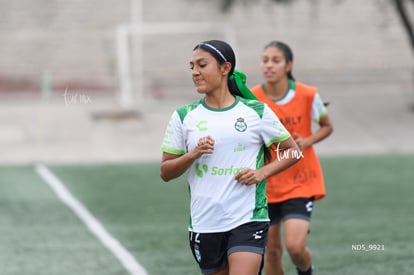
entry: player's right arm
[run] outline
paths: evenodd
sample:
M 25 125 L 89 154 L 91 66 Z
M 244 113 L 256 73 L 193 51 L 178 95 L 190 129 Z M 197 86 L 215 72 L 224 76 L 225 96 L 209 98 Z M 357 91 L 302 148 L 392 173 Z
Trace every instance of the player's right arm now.
M 170 180 L 178 177 L 185 173 L 192 164 L 195 159 L 195 155 L 189 152 L 183 155 L 176 155 L 168 153 L 163 152 L 161 164 L 160 169 L 160 177 L 166 182 Z
M 160 169 L 160 177 L 166 182 L 170 180 L 178 177 L 185 173 L 189 167 L 193 164 L 194 161 L 204 154 L 209 154 L 213 153 L 214 147 L 214 140 L 211 136 L 207 136 L 199 139 L 197 146 L 193 149 L 181 155 L 171 154 L 163 151 L 161 164 Z

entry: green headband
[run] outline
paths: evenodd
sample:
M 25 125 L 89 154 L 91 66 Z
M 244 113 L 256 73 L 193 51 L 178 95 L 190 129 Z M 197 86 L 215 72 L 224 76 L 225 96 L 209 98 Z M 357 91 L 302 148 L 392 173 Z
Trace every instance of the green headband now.
M 242 72 L 238 70 L 234 70 L 234 72 L 229 77 L 230 80 L 234 80 L 242 96 L 247 99 L 252 99 L 257 100 L 257 99 L 246 85 L 246 75 Z

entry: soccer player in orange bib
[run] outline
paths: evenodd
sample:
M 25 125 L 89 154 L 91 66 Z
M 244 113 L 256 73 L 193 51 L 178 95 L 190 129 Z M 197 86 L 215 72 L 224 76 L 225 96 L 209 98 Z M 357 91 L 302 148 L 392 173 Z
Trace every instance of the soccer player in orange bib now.
M 251 88 L 253 94 L 261 101 L 265 102 L 275 113 L 280 119 L 282 123 L 291 134 L 302 151 L 301 160 L 289 169 L 267 179 L 267 191 L 269 214 L 271 221 L 269 231 L 264 264 L 266 275 L 279 275 L 284 274 L 282 259 L 283 244 L 281 233 L 281 227 L 283 224 L 285 245 L 288 253 L 299 274 L 312 274 L 313 269 L 310 249 L 306 245 L 310 224 L 310 219 L 314 201 L 321 200 L 325 195 L 325 188 L 322 170 L 317 156 L 312 146 L 332 134 L 333 128 L 325 106 L 318 93 L 316 87 L 309 86 L 296 81 L 292 76 L 293 54 L 289 46 L 282 42 L 273 41 L 265 46 L 261 64 L 261 69 L 265 83 Z M 272 159 L 280 160 L 290 154 L 274 147 L 272 151 Z M 312 125 L 314 121 L 320 126 L 312 133 Z

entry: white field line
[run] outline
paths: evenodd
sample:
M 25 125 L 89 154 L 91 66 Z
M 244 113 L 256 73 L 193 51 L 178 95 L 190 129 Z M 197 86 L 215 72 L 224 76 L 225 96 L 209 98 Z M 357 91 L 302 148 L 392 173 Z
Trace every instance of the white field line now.
M 71 194 L 60 179 L 56 176 L 45 166 L 40 164 L 39 164 L 35 166 L 35 170 L 56 194 L 62 202 L 66 204 L 84 223 L 95 236 L 100 240 L 103 245 L 109 249 L 131 275 L 146 275 L 148 274 L 144 268 L 140 265 L 131 253 L 127 250 L 112 236 L 108 232 L 98 220 Z

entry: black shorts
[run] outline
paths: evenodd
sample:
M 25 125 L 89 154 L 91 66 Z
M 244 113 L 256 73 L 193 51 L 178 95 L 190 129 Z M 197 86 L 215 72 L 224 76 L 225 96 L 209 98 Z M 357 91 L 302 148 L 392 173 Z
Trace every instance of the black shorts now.
M 225 268 L 228 263 L 227 257 L 232 253 L 237 252 L 250 252 L 264 255 L 263 254 L 267 240 L 267 235 L 269 224 L 268 222 L 249 222 L 227 232 L 219 233 L 198 233 L 190 231 L 189 234 L 191 251 L 203 274 L 213 274 Z
M 311 215 L 313 208 L 313 204 L 314 198 L 296 198 L 294 199 L 290 199 L 282 202 L 276 203 L 269 203 L 268 208 L 269 216 L 271 221 L 270 224 L 276 224 L 282 221 L 283 222 L 287 220 L 292 218 L 301 219 L 305 220 L 310 221 Z

